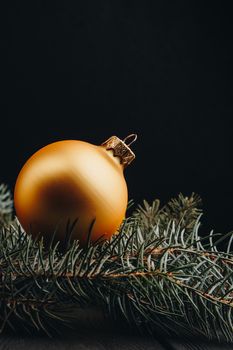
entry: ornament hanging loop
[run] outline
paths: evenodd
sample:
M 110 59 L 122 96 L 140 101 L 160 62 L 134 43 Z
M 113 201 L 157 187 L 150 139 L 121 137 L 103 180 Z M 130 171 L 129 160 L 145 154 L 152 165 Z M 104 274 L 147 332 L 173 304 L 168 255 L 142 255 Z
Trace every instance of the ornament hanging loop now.
M 137 134 L 131 134 L 126 137 L 125 138 L 123 141 L 128 147 L 132 144 L 137 140 Z M 131 139 L 132 140 L 128 143 L 125 141 L 129 140 Z
M 130 164 L 135 158 L 135 154 L 132 151 L 129 146 L 134 142 L 135 142 L 137 138 L 137 134 L 130 134 L 123 140 L 119 139 L 117 136 L 113 136 L 108 139 L 100 145 L 106 148 L 106 150 L 112 150 L 115 157 L 119 157 L 120 161 L 124 168 Z

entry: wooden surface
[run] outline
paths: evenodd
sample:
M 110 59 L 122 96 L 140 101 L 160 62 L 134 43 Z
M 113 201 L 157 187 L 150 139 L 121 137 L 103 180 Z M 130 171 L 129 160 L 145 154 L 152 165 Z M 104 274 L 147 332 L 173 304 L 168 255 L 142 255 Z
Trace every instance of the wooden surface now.
M 62 337 L 57 337 L 52 339 L 42 336 L 35 335 L 33 336 L 6 334 L 0 336 L 0 350 L 31 350 L 29 349 L 38 350 L 95 350 L 114 350 L 118 349 L 123 350 L 146 350 L 144 349 L 153 350 L 151 349 L 160 350 L 233 350 L 233 344 L 220 344 L 216 342 L 194 339 L 185 340 L 179 339 L 163 339 L 157 340 L 154 338 L 149 336 L 143 337 L 136 334 L 132 334 L 112 332 L 100 332 L 96 333 L 90 332 L 79 334 L 78 329 L 77 332 L 67 334 Z
M 0 336 L 0 350 L 90 350 L 153 350 L 151 349 L 160 350 L 233 350 L 233 344 L 221 343 L 221 344 L 216 341 L 209 341 L 205 338 L 201 339 L 196 336 L 187 338 L 183 336 L 170 338 L 166 336 L 158 335 L 151 336 L 147 335 L 142 336 L 137 331 L 130 329 L 122 322 L 115 323 L 109 318 L 105 319 L 102 309 L 90 307 L 84 310 L 80 309 L 78 314 L 75 313 L 76 317 L 76 324 L 73 325 L 74 329 L 64 328 L 59 328 L 58 332 L 59 336 L 55 335 L 51 338 L 42 334 L 36 333 L 36 330 L 33 335 L 23 334 L 18 329 L 18 334 L 14 333 L 10 329 L 6 330 Z

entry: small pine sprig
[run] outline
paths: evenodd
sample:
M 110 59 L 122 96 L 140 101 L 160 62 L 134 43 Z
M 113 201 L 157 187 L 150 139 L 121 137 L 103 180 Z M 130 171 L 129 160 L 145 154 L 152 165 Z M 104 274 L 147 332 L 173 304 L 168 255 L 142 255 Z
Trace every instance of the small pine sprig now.
M 65 324 L 72 327 L 82 311 L 92 307 L 101 309 L 105 319 L 120 323 L 124 322 L 130 327 L 136 328 L 141 332 L 159 333 L 168 335 L 181 334 L 199 334 L 220 340 L 233 341 L 232 306 L 233 308 L 233 258 L 231 246 L 233 232 L 221 237 L 213 244 L 213 231 L 206 237 L 200 238 L 199 233 L 201 213 L 197 206 L 200 198 L 193 194 L 188 198 L 180 194 L 178 198 L 170 201 L 167 206 L 159 210 L 158 199 L 150 205 L 146 202 L 124 221 L 118 234 L 114 235 L 109 241 L 91 243 L 91 230 L 87 239 L 88 243 L 85 248 L 81 248 L 78 241 L 69 242 L 65 253 L 58 250 L 60 241 L 46 250 L 43 245 L 43 239 L 35 240 L 23 231 L 17 221 L 2 224 L 0 232 L 0 274 L 1 278 L 0 291 L 1 295 L 0 308 L 1 332 L 7 327 L 17 330 L 19 326 L 28 331 L 33 329 L 42 330 L 50 336 Z M 218 245 L 223 239 L 228 240 L 227 252 L 218 251 Z
M 13 201 L 11 195 L 11 194 L 8 188 L 5 184 L 0 184 L 0 224 L 6 222 L 10 221 L 12 218 L 13 205 Z
M 195 225 L 197 219 L 202 213 L 200 207 L 202 203 L 200 196 L 194 193 L 192 193 L 190 197 L 184 196 L 181 192 L 177 198 L 171 199 L 167 204 L 160 208 L 160 200 L 158 199 L 154 200 L 151 206 L 146 200 L 143 201 L 143 205 L 138 205 L 137 209 L 133 215 L 138 218 L 145 229 L 151 228 L 151 226 L 156 225 L 158 221 L 161 229 L 166 227 L 170 221 L 174 221 L 178 226 L 185 227 L 186 231 L 191 231 Z

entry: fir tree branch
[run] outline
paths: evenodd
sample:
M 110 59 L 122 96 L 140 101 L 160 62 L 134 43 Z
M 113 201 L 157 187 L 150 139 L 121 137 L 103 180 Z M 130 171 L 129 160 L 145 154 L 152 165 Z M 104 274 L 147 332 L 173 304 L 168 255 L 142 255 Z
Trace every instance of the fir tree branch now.
M 202 213 L 198 207 L 201 199 L 193 193 L 189 199 L 180 194 L 177 200 L 172 200 L 160 210 L 158 199 L 151 205 L 144 201 L 144 206 L 140 206 L 131 216 L 125 220 L 118 234 L 113 236 L 111 240 L 100 243 L 91 243 L 85 248 L 81 248 L 78 241 L 71 242 L 64 253 L 59 250 L 59 242 L 48 250 L 43 247 L 43 240 L 35 240 L 23 231 L 17 219 L 0 223 L 0 306 L 1 332 L 6 326 L 15 329 L 19 324 L 27 330 L 33 329 L 42 330 L 48 335 L 60 327 L 65 322 L 68 327 L 72 325 L 82 309 L 93 307 L 99 307 L 109 319 L 113 318 L 116 322 L 125 321 L 131 327 L 136 327 L 141 332 L 160 332 L 168 334 L 201 334 L 211 338 L 233 340 L 232 314 L 233 298 L 233 257 L 231 249 L 232 231 L 224 236 L 228 242 L 226 252 L 218 251 L 218 244 L 225 239 L 221 236 L 214 244 L 212 239 L 219 236 L 211 232 L 208 237 L 200 237 L 198 232 Z

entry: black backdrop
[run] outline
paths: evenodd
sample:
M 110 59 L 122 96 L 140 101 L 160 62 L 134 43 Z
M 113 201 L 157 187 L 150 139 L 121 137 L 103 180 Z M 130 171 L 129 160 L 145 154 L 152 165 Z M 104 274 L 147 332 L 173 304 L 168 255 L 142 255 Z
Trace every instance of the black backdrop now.
M 232 54 L 231 11 L 222 4 L 206 7 L 189 2 L 185 4 L 173 2 L 169 5 L 164 1 L 60 1 L 52 2 L 32 1 L 26 5 L 19 1 L 9 5 L 8 11 L 4 14 L 7 19 L 3 40 L 3 56 L 7 58 L 1 68 L 3 75 L 1 82 L 3 88 L 0 145 L 1 163 L 0 180 L 9 184 L 12 189 L 19 170 L 28 157 L 39 148 L 53 141 L 64 139 L 79 139 L 99 144 L 113 134 L 123 137 L 133 132 L 138 133 L 138 140 L 133 148 L 138 157 L 125 173 L 129 188 L 129 196 L 137 202 L 145 198 L 149 200 L 159 197 L 163 203 L 180 192 L 189 195 L 193 190 L 201 195 L 205 213 L 204 228 L 224 232 L 233 229 L 232 202 L 233 195 L 232 138 L 232 99 L 233 95 L 232 72 Z

